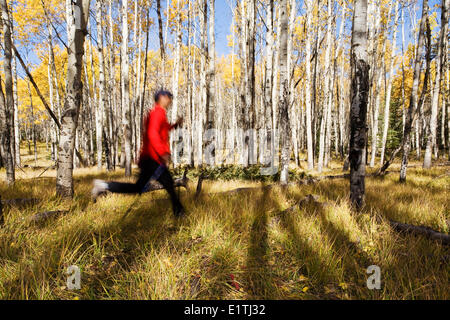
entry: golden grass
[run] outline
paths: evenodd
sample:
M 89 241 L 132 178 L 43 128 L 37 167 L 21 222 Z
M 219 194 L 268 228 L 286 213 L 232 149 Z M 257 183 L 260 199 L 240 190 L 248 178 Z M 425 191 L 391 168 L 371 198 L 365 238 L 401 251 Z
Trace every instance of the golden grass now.
M 206 194 L 246 186 L 258 187 L 263 184 L 242 181 L 220 182 L 205 181 L 203 195 L 196 201 L 194 196 L 195 183 L 191 184 L 191 191 L 180 191 L 189 215 L 181 221 L 174 220 L 166 193 L 161 191 L 141 196 L 107 195 L 94 204 L 89 199 L 92 180 L 98 177 L 123 180 L 121 170 L 114 173 L 98 172 L 94 169 L 75 170 L 75 200 L 69 201 L 54 196 L 54 171 L 48 171 L 39 179 L 32 179 L 44 170 L 24 169 L 25 173 L 18 171 L 18 180 L 12 188 L 0 183 L 2 199 L 35 197 L 42 200 L 37 204 L 18 208 L 5 208 L 6 224 L 0 231 L 0 298 L 5 299 L 449 299 L 449 248 L 427 239 L 398 233 L 390 228 L 387 218 L 418 225 L 426 225 L 443 232 L 449 233 L 448 168 L 439 167 L 430 170 L 410 169 L 406 184 L 398 184 L 398 173 L 393 173 L 383 178 L 367 178 L 367 206 L 361 214 L 352 213 L 348 204 L 348 181 L 343 179 L 323 181 L 314 185 L 293 187 L 283 190 L 278 187 L 231 194 Z M 312 204 L 284 215 L 278 213 L 309 194 L 319 195 L 321 201 L 330 203 L 325 207 Z M 32 225 L 27 218 L 39 211 L 56 210 L 69 210 L 68 214 L 39 225 Z M 71 291 L 66 288 L 66 268 L 74 264 L 81 268 L 81 291 Z M 366 268 L 374 264 L 381 267 L 382 290 L 368 290 Z M 44 167 L 52 163 L 43 156 L 37 164 Z M 336 165 L 332 172 L 340 172 Z

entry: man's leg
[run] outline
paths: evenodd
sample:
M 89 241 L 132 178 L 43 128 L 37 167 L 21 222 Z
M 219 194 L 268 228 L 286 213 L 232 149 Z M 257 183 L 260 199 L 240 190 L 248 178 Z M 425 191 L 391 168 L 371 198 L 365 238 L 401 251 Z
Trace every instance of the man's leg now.
M 114 193 L 127 194 L 137 194 L 142 192 L 145 186 L 150 179 L 154 171 L 156 170 L 155 163 L 151 161 L 144 160 L 140 164 L 140 172 L 138 180 L 134 183 L 108 182 L 97 180 L 94 181 L 94 187 L 92 191 L 92 196 L 94 200 L 101 194 L 107 191 Z
M 157 180 L 161 183 L 168 193 L 170 197 L 172 205 L 172 208 L 175 216 L 179 217 L 184 215 L 184 209 L 175 191 L 173 178 L 168 170 L 169 169 L 166 169 Z

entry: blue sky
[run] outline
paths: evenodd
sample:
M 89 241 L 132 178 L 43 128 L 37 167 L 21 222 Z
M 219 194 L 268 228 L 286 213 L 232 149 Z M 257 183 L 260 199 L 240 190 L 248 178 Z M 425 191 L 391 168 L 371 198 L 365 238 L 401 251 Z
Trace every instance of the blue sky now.
M 225 0 L 217 0 L 216 3 L 216 49 L 218 55 L 225 55 L 231 52 L 231 48 L 227 47 L 227 35 L 230 34 L 230 30 L 232 19 L 232 12 L 229 7 Z
M 231 48 L 227 46 L 227 37 L 230 33 L 230 29 L 232 21 L 232 12 L 226 0 L 216 0 L 216 13 L 215 17 L 216 25 L 216 51 L 219 56 L 231 53 Z M 412 36 L 413 36 L 409 12 L 406 10 L 404 19 L 405 25 L 405 37 L 406 45 L 412 41 Z M 428 0 L 430 12 L 438 11 L 437 19 L 439 24 L 440 20 L 440 9 L 435 6 L 440 4 L 440 0 Z M 416 21 L 419 22 L 422 10 L 422 0 L 417 0 L 416 7 Z M 304 14 L 303 5 L 303 0 L 297 0 L 297 7 L 298 15 Z M 399 25 L 397 36 L 397 49 L 401 50 L 401 26 Z M 346 27 L 346 32 L 349 33 L 351 26 L 351 21 L 347 20 Z M 166 0 L 162 0 L 162 7 L 165 8 Z M 337 21 L 338 27 L 341 21 L 338 14 Z M 157 37 L 157 31 L 155 28 L 155 36 Z M 235 2 L 235 0 L 230 0 L 230 2 Z
M 232 12 L 227 2 L 228 0 L 216 0 L 216 13 L 215 18 L 216 26 L 216 50 L 218 56 L 226 55 L 231 52 L 231 48 L 227 46 L 227 37 L 230 33 L 230 29 L 232 21 Z M 151 28 L 149 48 L 152 49 L 158 49 L 159 47 L 157 18 L 156 13 L 156 6 L 154 0 L 154 7 L 151 12 L 151 18 L 153 18 L 154 23 Z M 406 14 L 405 19 L 405 39 L 408 44 L 412 39 L 412 32 L 409 14 Z M 435 6 L 440 3 L 440 0 L 429 0 L 430 11 L 438 11 L 437 19 L 440 20 L 440 10 Z M 32 50 L 28 50 L 28 61 L 30 61 L 34 64 L 39 64 L 38 58 L 34 55 Z M 419 21 L 421 13 L 422 0 L 417 0 L 416 20 Z M 401 28 L 399 27 L 397 38 L 398 45 L 397 46 L 399 51 L 401 48 Z M 298 14 L 303 14 L 303 1 L 297 1 Z M 351 22 L 347 19 L 346 32 L 349 33 L 351 26 Z M 161 6 L 164 11 L 166 7 L 167 0 L 162 0 Z M 167 40 L 171 43 L 173 43 L 173 35 L 169 35 Z M 24 49 L 19 47 L 19 49 L 25 57 L 26 53 Z M 91 9 L 95 10 L 95 1 L 92 1 Z M 340 22 L 339 15 L 338 14 L 337 23 L 339 27 Z M 229 0 L 229 1 L 234 3 L 236 0 Z M 65 38 L 66 34 L 60 34 Z M 19 74 L 22 74 L 22 70 L 19 70 Z M 93 31 L 95 36 L 95 27 Z
M 231 48 L 227 47 L 227 37 L 230 33 L 230 29 L 232 21 L 232 12 L 226 0 L 216 0 L 215 28 L 216 40 L 216 46 L 217 56 L 226 55 L 231 52 Z M 159 48 L 158 32 L 158 28 L 156 10 L 156 6 L 154 3 L 154 8 L 151 13 L 152 18 L 155 23 L 152 27 L 151 34 L 151 39 L 150 48 L 155 49 Z M 165 11 L 167 2 L 166 0 L 162 0 L 161 3 L 162 10 Z M 173 36 L 169 35 L 169 41 L 173 41 Z M 235 0 L 230 0 L 230 2 L 235 2 Z

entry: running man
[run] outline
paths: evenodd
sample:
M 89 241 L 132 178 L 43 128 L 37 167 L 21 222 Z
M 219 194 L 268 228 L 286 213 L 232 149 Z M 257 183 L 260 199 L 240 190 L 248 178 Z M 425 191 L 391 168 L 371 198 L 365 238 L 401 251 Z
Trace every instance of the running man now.
M 148 114 L 145 119 L 142 141 L 143 141 L 138 164 L 140 171 L 138 180 L 134 183 L 107 182 L 100 180 L 94 180 L 94 185 L 92 191 L 92 198 L 95 200 L 100 195 L 107 192 L 126 194 L 140 194 L 146 191 L 147 183 L 151 180 L 156 180 L 161 183 L 170 196 L 173 212 L 176 217 L 182 217 L 185 213 L 184 209 L 175 191 L 173 179 L 168 169 L 171 155 L 169 143 L 169 132 L 183 124 L 183 118 L 179 118 L 175 124 L 169 124 L 167 119 L 166 112 L 172 102 L 173 95 L 168 91 L 160 90 L 155 95 L 155 103 L 154 107 Z

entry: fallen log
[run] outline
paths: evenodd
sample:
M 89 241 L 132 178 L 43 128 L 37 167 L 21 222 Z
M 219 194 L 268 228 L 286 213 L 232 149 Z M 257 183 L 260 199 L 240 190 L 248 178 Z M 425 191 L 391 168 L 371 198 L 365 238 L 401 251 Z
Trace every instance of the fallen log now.
M 58 217 L 58 216 L 67 214 L 70 211 L 63 211 L 60 210 L 56 211 L 50 211 L 34 214 L 36 215 L 31 216 L 30 221 L 34 223 L 40 223 L 49 219 Z
M 294 182 L 293 184 L 305 185 L 318 183 L 318 182 L 326 180 L 345 179 L 350 179 L 350 175 L 348 174 L 343 174 L 339 175 L 333 175 L 314 177 L 310 177 Z M 366 178 L 373 177 L 377 177 L 381 176 L 377 172 L 369 174 L 366 174 Z M 382 174 L 385 175 L 392 173 L 394 171 L 386 171 Z
M 259 187 L 245 187 L 233 189 L 231 190 L 214 193 L 215 194 L 233 194 L 241 192 L 252 191 L 262 189 L 260 190 L 270 189 L 274 187 L 274 186 L 272 183 L 271 185 L 267 185 Z
M 390 224 L 396 231 L 409 233 L 415 235 L 421 235 L 426 237 L 432 240 L 440 241 L 443 245 L 450 245 L 450 235 L 438 232 L 428 227 L 422 226 L 416 226 L 391 220 L 388 220 Z M 301 200 L 296 203 L 292 206 L 282 211 L 275 216 L 283 215 L 291 212 L 297 208 L 305 206 L 306 204 L 313 203 L 324 207 L 330 204 L 327 202 L 320 202 L 318 196 L 316 195 L 309 194 Z
M 400 232 L 404 232 L 409 233 L 415 235 L 421 235 L 433 240 L 439 241 L 446 245 L 450 245 L 450 235 L 438 232 L 428 227 L 422 226 L 416 226 L 408 224 L 398 222 L 391 220 L 389 220 L 390 225 L 396 230 Z
M 307 177 L 307 178 L 296 181 L 295 183 L 299 185 L 305 185 L 314 184 L 324 180 L 344 179 L 349 179 L 351 175 L 347 174 L 343 174 L 341 175 L 333 175 L 318 177 Z
M 328 203 L 323 203 L 319 201 L 319 196 L 311 194 L 309 194 L 302 199 L 300 200 L 290 207 L 278 213 L 276 216 L 280 216 L 291 212 L 298 208 L 301 208 L 308 204 L 312 203 L 318 205 L 324 206 L 324 207 L 328 205 Z
M 7 206 L 19 206 L 31 204 L 36 204 L 39 200 L 35 198 L 25 198 L 21 199 L 16 199 L 2 200 L 2 205 Z

